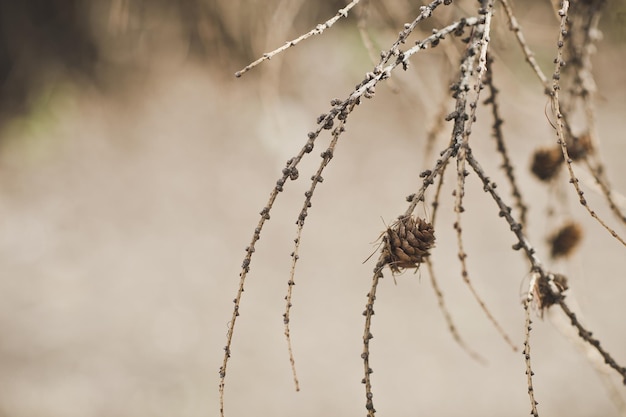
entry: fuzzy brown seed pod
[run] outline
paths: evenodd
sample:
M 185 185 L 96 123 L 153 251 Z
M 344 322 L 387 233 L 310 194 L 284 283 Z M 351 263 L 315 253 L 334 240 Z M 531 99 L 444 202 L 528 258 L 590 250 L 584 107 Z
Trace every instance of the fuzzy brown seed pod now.
M 570 221 L 554 232 L 548 240 L 551 247 L 551 254 L 552 258 L 557 258 L 569 256 L 573 252 L 580 242 L 582 238 L 582 228 L 577 223 Z
M 532 158 L 531 171 L 537 178 L 543 181 L 548 181 L 554 178 L 558 172 L 563 162 L 563 156 L 560 147 L 555 147 L 553 148 L 542 148 L 535 151 Z
M 400 273 L 402 269 L 411 268 L 418 268 L 421 263 L 430 255 L 429 251 L 434 245 L 435 239 L 433 225 L 422 219 L 411 216 L 407 216 L 399 219 L 387 230 L 383 239 L 383 256 L 393 273 Z

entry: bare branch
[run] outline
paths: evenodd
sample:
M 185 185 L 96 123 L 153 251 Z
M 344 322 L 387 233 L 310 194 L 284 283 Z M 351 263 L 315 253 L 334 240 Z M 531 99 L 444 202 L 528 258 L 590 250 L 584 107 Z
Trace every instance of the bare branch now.
M 282 52 L 315 35 L 322 34 L 327 29 L 333 26 L 336 21 L 343 17 L 347 17 L 349 11 L 361 1 L 359 0 L 352 0 L 347 6 L 339 10 L 336 15 L 322 24 L 318 24 L 315 28 L 293 40 L 287 42 L 282 46 L 270 52 L 265 53 L 258 59 L 234 74 L 238 78 L 256 66 Z

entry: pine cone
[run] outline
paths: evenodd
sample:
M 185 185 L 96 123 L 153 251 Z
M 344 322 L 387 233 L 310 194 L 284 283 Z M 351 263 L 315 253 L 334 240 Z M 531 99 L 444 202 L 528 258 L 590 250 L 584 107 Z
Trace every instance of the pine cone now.
M 569 221 L 564 225 L 553 233 L 549 238 L 548 241 L 551 247 L 551 256 L 553 259 L 565 257 L 569 256 L 577 247 L 582 239 L 582 227 L 575 222 Z
M 434 245 L 435 239 L 433 225 L 422 219 L 411 216 L 407 216 L 399 219 L 388 229 L 383 240 L 384 244 L 383 253 L 385 262 L 394 273 L 400 273 L 402 268 L 418 268 L 425 258 L 430 255 L 429 251 Z
M 532 173 L 538 178 L 543 181 L 548 181 L 554 178 L 558 172 L 564 160 L 562 154 L 560 147 L 555 147 L 551 148 L 542 148 L 535 151 L 533 155 L 531 169 Z

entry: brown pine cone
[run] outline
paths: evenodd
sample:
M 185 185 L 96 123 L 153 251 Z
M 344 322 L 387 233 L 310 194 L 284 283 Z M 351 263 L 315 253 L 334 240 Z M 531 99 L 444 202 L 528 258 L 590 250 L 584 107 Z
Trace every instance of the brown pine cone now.
M 406 268 L 418 268 L 425 258 L 430 255 L 429 251 L 434 245 L 435 239 L 433 225 L 422 219 L 411 216 L 407 216 L 399 219 L 391 227 L 387 229 L 385 237 L 383 239 L 384 244 L 383 253 L 386 263 L 394 273 L 399 273 Z
M 548 241 L 551 247 L 551 256 L 553 259 L 566 257 L 572 254 L 582 240 L 582 229 L 580 225 L 573 221 L 569 221 L 551 235 L 548 239 Z
M 554 178 L 558 172 L 564 160 L 562 154 L 560 147 L 553 147 L 551 148 L 542 148 L 535 151 L 532 158 L 531 171 L 537 178 L 543 181 L 548 181 Z

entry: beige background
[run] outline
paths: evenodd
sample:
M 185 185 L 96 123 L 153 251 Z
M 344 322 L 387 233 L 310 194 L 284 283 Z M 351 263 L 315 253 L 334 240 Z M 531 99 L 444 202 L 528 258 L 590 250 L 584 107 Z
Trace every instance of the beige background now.
M 218 412 L 218 373 L 241 262 L 261 210 L 286 159 L 298 151 L 332 97 L 345 97 L 371 66 L 353 28 L 348 25 L 307 42 L 236 81 L 232 75 L 238 67 L 229 62 L 194 63 L 175 51 L 166 53 L 130 91 L 106 95 L 67 84 L 55 85 L 31 117 L 20 118 L 4 129 L 0 161 L 0 415 L 37 417 L 140 416 L 215 416 Z M 381 84 L 374 100 L 364 102 L 353 114 L 317 192 L 304 231 L 292 310 L 292 336 L 302 391 L 294 393 L 282 327 L 283 306 L 296 221 L 308 180 L 329 137 L 324 136 L 300 169 L 301 177 L 280 195 L 255 252 L 238 321 L 227 378 L 226 399 L 227 416 L 350 416 L 365 415 L 362 380 L 362 312 L 370 285 L 373 259 L 363 265 L 382 229 L 406 209 L 405 196 L 417 190 L 420 172 L 433 164 L 424 162 L 425 131 L 446 85 L 436 78 L 443 52 L 436 50 L 422 62 L 418 56 L 398 85 L 407 94 L 396 94 Z M 450 337 L 425 271 L 400 275 L 395 286 L 388 273 L 379 290 L 373 328 L 372 357 L 375 404 L 380 416 L 482 416 L 529 415 L 523 356 L 510 350 L 487 321 L 459 276 L 452 212 L 451 175 L 443 194 L 433 261 L 450 310 L 465 341 L 489 360 L 486 366 L 473 361 Z M 545 234 L 565 217 L 546 217 L 548 205 L 561 210 L 556 187 L 548 189 L 527 175 L 531 150 L 556 140 L 545 115 L 547 100 L 521 60 L 511 36 L 501 29 L 500 51 L 495 65 L 509 147 L 523 191 L 531 210 L 529 236 L 552 270 L 566 273 L 585 322 L 621 364 L 625 363 L 623 249 L 574 203 L 567 210 L 584 225 L 585 240 L 571 262 L 548 262 Z M 468 179 L 466 213 L 463 218 L 471 279 L 491 310 L 519 346 L 523 336 L 523 312 L 520 301 L 529 271 L 520 254 L 509 249 L 515 239 L 473 174 Z M 532 357 L 540 414 L 548 416 L 615 416 L 620 415 L 586 359 L 549 320 L 536 319 L 532 337 Z M 610 177 L 616 190 L 626 192 L 623 167 L 624 64 L 624 44 L 602 43 L 595 64 L 599 70 L 598 125 Z M 508 198 L 486 111 L 481 109 L 473 143 L 477 157 Z M 588 191 L 590 202 L 615 225 L 598 196 Z M 383 44 L 394 35 L 382 32 L 377 39 Z M 430 216 L 430 208 L 418 207 L 420 215 Z M 544 24 L 529 22 L 530 32 Z M 446 134 L 435 149 L 443 149 Z

